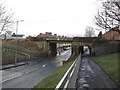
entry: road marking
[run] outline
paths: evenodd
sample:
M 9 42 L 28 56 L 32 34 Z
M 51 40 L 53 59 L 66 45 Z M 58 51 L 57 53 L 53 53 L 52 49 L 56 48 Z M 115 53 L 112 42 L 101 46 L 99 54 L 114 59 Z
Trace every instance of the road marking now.
M 33 72 L 34 71 L 38 69 L 39 68 L 36 68 L 31 70 L 26 72 L 27 73 Z
M 50 62 L 53 63 L 55 63 L 55 61 Z
M 43 67 L 47 66 L 45 65 L 44 63 Z
M 1 83 L 8 81 L 12 79 L 20 77 L 22 74 L 19 74 L 15 76 L 2 81 L 3 82 L 0 82 Z

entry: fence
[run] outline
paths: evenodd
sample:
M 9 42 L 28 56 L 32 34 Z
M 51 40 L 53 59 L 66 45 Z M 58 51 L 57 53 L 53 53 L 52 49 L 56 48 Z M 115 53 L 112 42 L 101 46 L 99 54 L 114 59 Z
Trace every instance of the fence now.
M 6 48 L 19 51 L 19 52 L 23 52 L 27 54 L 31 54 L 32 52 L 36 52 L 34 51 L 28 50 L 24 48 L 20 47 L 16 45 L 6 44 L 2 43 L 2 48 Z
M 75 88 L 76 86 L 76 82 L 78 75 L 77 77 L 79 69 L 81 60 L 81 54 L 80 54 L 73 63 L 64 75 L 58 84 L 55 88 L 55 90 L 57 90 L 61 89 L 61 88 L 65 90 L 65 89 L 70 88 Z
M 21 52 L 22 54 L 30 56 L 30 58 L 39 57 L 47 57 L 47 52 L 45 51 L 36 51 L 28 50 L 22 47 L 16 45 L 6 44 L 2 43 L 2 48 L 4 48 L 9 50 L 18 51 L 16 52 Z
M 8 51 L 12 52 L 26 56 L 28 56 L 30 59 L 30 55 L 26 53 L 20 51 L 7 48 L 3 48 L 4 51 Z

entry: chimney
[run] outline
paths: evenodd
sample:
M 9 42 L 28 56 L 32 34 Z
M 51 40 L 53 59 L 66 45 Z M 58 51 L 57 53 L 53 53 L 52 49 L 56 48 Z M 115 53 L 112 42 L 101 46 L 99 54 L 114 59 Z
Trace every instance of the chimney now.
M 42 35 L 42 33 L 39 34 Z
M 52 33 L 50 32 L 47 33 L 50 35 L 52 35 Z
M 45 34 L 46 34 L 49 35 L 47 34 L 52 35 L 52 33 L 50 32 L 45 32 Z
M 45 34 L 48 34 L 48 32 L 45 32 Z
M 54 36 L 57 36 L 57 34 L 54 34 Z
M 62 36 L 59 35 L 58 37 L 60 38 Z

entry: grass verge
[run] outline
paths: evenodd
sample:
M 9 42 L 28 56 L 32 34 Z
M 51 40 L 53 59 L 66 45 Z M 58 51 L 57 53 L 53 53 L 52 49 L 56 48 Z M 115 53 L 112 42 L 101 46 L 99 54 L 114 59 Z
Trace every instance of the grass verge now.
M 65 73 L 73 62 L 76 58 L 78 56 L 71 56 L 71 57 L 68 61 L 63 64 L 63 66 L 57 68 L 51 75 L 44 79 L 34 87 L 34 90 L 35 90 L 39 88 L 45 88 L 43 89 L 47 88 L 45 89 L 50 88 L 55 88 L 55 87 L 59 82 Z
M 118 74 L 119 76 L 118 71 L 120 68 L 118 68 L 118 60 L 119 60 L 118 56 L 120 56 L 120 53 L 114 53 L 114 54 L 100 55 L 102 56 L 92 57 L 92 59 L 104 70 L 115 83 L 120 86 L 119 82 L 118 84 L 119 80 L 118 82 L 119 79 L 118 76 Z

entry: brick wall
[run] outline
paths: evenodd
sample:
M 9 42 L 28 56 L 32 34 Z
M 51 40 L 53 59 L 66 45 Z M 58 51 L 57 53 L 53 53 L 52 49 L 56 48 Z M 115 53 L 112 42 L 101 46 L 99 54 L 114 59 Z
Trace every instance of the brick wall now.
M 95 56 L 100 55 L 106 54 L 115 53 L 119 52 L 120 48 L 120 44 L 116 43 L 107 43 L 102 45 L 101 45 L 93 48 L 93 53 L 94 51 Z
M 103 38 L 107 39 L 108 40 L 120 40 L 120 29 L 119 31 L 118 27 L 114 28 L 113 28 L 109 30 L 109 31 L 104 34 L 103 33 Z

